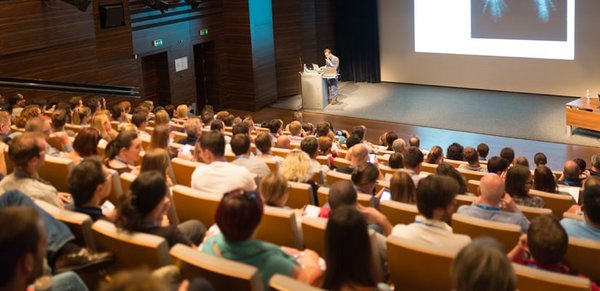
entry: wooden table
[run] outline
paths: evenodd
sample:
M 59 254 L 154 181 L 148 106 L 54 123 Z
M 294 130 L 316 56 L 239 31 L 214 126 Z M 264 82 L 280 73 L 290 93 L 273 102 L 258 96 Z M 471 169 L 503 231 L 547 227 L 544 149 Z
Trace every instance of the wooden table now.
M 600 131 L 600 100 L 597 98 L 586 98 L 584 97 L 570 102 L 565 105 L 567 132 L 568 136 L 572 134 L 573 127 L 576 127 Z

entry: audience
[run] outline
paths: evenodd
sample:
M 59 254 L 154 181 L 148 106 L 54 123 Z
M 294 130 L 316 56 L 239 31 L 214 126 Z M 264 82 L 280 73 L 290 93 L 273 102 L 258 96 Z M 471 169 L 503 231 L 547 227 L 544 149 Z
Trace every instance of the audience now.
M 271 148 L 273 144 L 273 137 L 271 134 L 264 132 L 260 132 L 255 139 L 255 145 L 259 152 L 258 157 L 265 160 L 265 162 L 274 162 L 278 164 L 282 162 L 283 158 L 278 156 L 272 155 Z
M 443 163 L 444 158 L 443 149 L 439 146 L 435 145 L 437 146 L 432 146 L 427 155 L 425 162 L 431 164 L 439 164 Z
M 510 147 L 505 147 L 501 149 L 500 156 L 508 161 L 510 165 L 512 165 L 514 160 L 515 154 L 514 150 Z
M 84 160 L 73 168 L 69 174 L 67 182 L 69 192 L 72 195 L 74 204 L 74 211 L 83 213 L 89 215 L 93 221 L 104 219 L 114 221 L 116 215 L 116 211 L 106 211 L 106 214 L 101 208 L 102 204 L 111 193 L 112 183 L 112 174 L 106 170 L 99 159 L 89 158 Z
M 239 133 L 234 135 L 232 139 L 230 144 L 232 150 L 236 157 L 232 164 L 244 167 L 253 174 L 260 178 L 264 177 L 271 172 L 268 166 L 265 161 L 255 156 L 251 155 L 250 151 L 251 143 L 250 138 L 247 134 Z M 193 119 L 191 117 L 188 121 Z
M 490 158 L 487 165 L 488 171 L 488 173 L 491 173 L 496 174 L 502 177 L 504 177 L 506 173 L 506 170 L 509 168 L 510 164 L 507 160 L 503 158 L 498 156 L 493 156 L 495 157 Z
M 463 153 L 464 147 L 460 144 L 455 142 L 448 146 L 446 153 L 446 158 L 459 161 L 463 161 L 464 160 Z
M 534 163 L 538 168 L 540 165 L 544 165 L 544 167 L 547 163 L 547 158 L 545 154 L 541 152 L 539 152 L 534 155 Z
M 494 291 L 511 291 L 516 290 L 516 279 L 515 272 L 510 262 L 502 252 L 501 247 L 498 242 L 488 237 L 475 239 L 461 250 L 453 259 L 451 270 L 451 275 L 453 286 L 453 290 L 460 291 L 477 291 L 481 290 Z
M 447 163 L 441 163 L 436 169 L 436 174 L 439 175 L 447 176 L 453 178 L 457 183 L 459 187 L 457 195 L 458 194 L 466 194 L 467 192 L 467 181 L 463 174 L 461 173 L 455 168 L 451 165 Z
M 600 153 L 597 153 L 593 155 L 592 154 L 590 162 L 591 168 L 587 170 L 586 174 L 588 175 L 586 176 L 596 176 L 600 175 Z
M 362 215 L 353 207 L 344 205 L 334 210 L 329 217 L 325 233 L 325 259 L 327 263 L 327 267 L 321 288 L 328 290 L 373 290 L 377 289 L 378 274 L 376 272 L 378 265 L 375 260 L 371 251 L 371 243 L 367 229 L 366 222 Z
M 142 141 L 134 130 L 120 132 L 117 137 L 106 146 L 105 153 L 105 164 L 107 167 L 116 171 L 120 174 L 127 172 L 131 172 L 135 174 L 139 172 L 139 167 L 133 165 L 140 159 L 140 154 L 142 150 Z
M 81 129 L 78 133 L 73 142 L 73 149 L 75 150 L 69 153 L 69 158 L 74 162 L 72 163 L 77 164 L 83 159 L 90 156 L 98 155 L 98 144 L 101 138 L 100 133 L 95 128 L 91 127 L 87 127 Z
M 92 126 L 98 130 L 105 141 L 109 142 L 113 140 L 117 137 L 118 133 L 117 131 L 113 129 L 108 116 L 106 114 L 102 113 L 97 113 L 93 115 L 92 122 Z
M 584 187 L 581 199 L 583 200 L 583 204 L 581 208 L 584 220 L 577 220 L 565 218 L 561 220 L 561 224 L 564 228 L 569 236 L 577 237 L 599 241 L 600 241 L 600 178 L 592 177 L 587 180 Z
M 351 154 L 349 151 L 350 157 L 350 165 L 347 167 L 340 167 L 336 168 L 336 171 L 347 174 L 352 174 L 352 173 L 357 166 L 360 163 L 368 161 L 368 151 L 367 147 L 363 144 L 357 144 L 350 149 L 352 149 Z
M 417 186 L 422 177 L 420 174 L 424 155 L 420 149 L 411 146 L 405 151 L 404 156 L 404 167 L 403 171 L 404 171 L 410 175 L 416 187 Z
M 514 163 L 516 165 L 520 165 L 529 168 L 529 163 L 527 158 L 523 156 L 519 156 L 515 158 Z
M 374 195 L 375 187 L 377 181 L 380 176 L 380 172 L 375 165 L 367 162 L 362 162 L 355 168 L 351 175 L 351 180 L 354 186 L 358 193 L 362 193 L 372 195 Z
M 452 215 L 455 211 L 455 197 L 458 190 L 458 186 L 455 180 L 449 177 L 436 175 L 431 175 L 421 180 L 417 187 L 416 194 L 416 203 L 420 215 L 415 218 L 415 222 L 408 225 L 401 224 L 394 226 L 391 234 L 416 243 L 447 250 L 457 252 L 472 240 L 467 236 L 459 234 L 454 234 L 449 224 Z
M 562 175 L 559 179 L 559 183 L 563 185 L 578 187 L 581 187 L 581 183 L 580 176 L 581 172 L 579 167 L 575 161 L 571 160 L 567 160 L 564 164 L 563 174 Z
M 487 157 L 489 153 L 489 147 L 488 145 L 484 143 L 480 143 L 477 147 L 477 151 L 479 156 L 480 161 L 487 161 Z
M 190 220 L 182 223 L 176 226 L 165 224 L 166 214 L 170 205 L 170 197 L 164 175 L 156 171 L 149 171 L 140 174 L 138 178 L 131 184 L 129 193 L 120 197 L 120 206 L 116 222 L 117 227 L 128 232 L 144 232 L 160 236 L 166 239 L 170 248 L 179 242 L 189 246 L 200 244 L 204 236 L 205 228 L 200 221 L 194 220 Z
M 187 135 L 186 138 L 182 139 L 178 141 L 179 144 L 190 145 L 194 146 L 199 136 L 201 135 L 202 131 L 202 125 L 201 120 L 195 117 L 191 117 L 186 120 L 184 124 L 184 129 Z
M 398 153 L 394 153 L 389 156 L 388 165 L 391 169 L 400 169 L 404 168 L 404 159 L 402 154 Z
M 270 173 L 262 178 L 260 184 L 259 188 L 259 192 L 265 205 L 276 207 L 285 207 L 288 197 L 289 188 L 288 184 L 288 180 L 282 175 L 278 173 Z
M 523 166 L 517 165 L 508 169 L 505 180 L 505 190 L 512 198 L 516 204 L 525 206 L 543 208 L 545 203 L 541 197 L 529 195 L 529 191 L 532 187 L 533 181 L 530 170 Z
M 400 171 L 394 173 L 391 178 L 390 183 L 391 200 L 404 203 L 412 204 L 416 204 L 416 188 L 412 179 L 408 173 Z
M 463 164 L 459 165 L 458 169 L 482 172 L 487 172 L 487 168 L 486 166 L 482 166 L 479 162 L 480 161 L 477 150 L 473 147 L 467 146 L 468 147 L 464 148 L 463 155 L 464 160 L 469 164 Z
M 246 168 L 227 162 L 224 157 L 225 147 L 225 140 L 223 134 L 219 132 L 207 132 L 202 134 L 198 140 L 199 149 L 197 150 L 202 159 L 207 165 L 197 167 L 192 174 L 191 183 L 191 187 L 205 194 L 218 195 L 220 196 L 236 189 L 242 189 L 246 191 L 254 191 L 256 188 L 254 177 Z
M 305 152 L 297 150 L 292 150 L 281 163 L 278 172 L 282 174 L 288 181 L 303 183 L 311 185 L 313 192 L 313 197 L 315 202 L 318 199 L 316 194 L 319 187 L 317 183 L 312 179 L 314 174 L 311 168 L 311 161 L 309 156 Z
M 522 232 L 526 232 L 529 226 L 529 221 L 519 209 L 509 195 L 506 196 L 504 183 L 500 177 L 494 174 L 489 174 L 481 178 L 478 190 L 478 196 L 472 205 L 464 205 L 459 208 L 457 212 L 458 213 L 482 219 L 511 224 L 516 224 L 520 226 Z
M 319 257 L 314 251 L 307 249 L 303 251 L 280 247 L 270 243 L 253 239 L 252 237 L 261 220 L 263 213 L 263 204 L 259 195 L 254 192 L 236 190 L 224 194 L 217 208 L 215 215 L 215 221 L 221 233 L 207 238 L 200 247 L 201 252 L 251 265 L 257 268 L 261 274 L 264 286 L 269 286 L 269 280 L 275 273 L 295 278 L 301 281 L 315 284 L 322 272 L 318 264 Z
M 537 190 L 550 193 L 557 193 L 558 189 L 556 179 L 553 173 L 549 168 L 542 164 L 540 164 L 534 171 L 534 189 Z

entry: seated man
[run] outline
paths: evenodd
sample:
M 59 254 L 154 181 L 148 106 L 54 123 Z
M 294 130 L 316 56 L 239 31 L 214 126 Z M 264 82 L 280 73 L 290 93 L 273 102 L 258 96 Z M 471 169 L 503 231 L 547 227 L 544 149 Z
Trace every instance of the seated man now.
M 580 187 L 582 186 L 581 182 L 580 177 L 581 172 L 579 167 L 575 161 L 571 160 L 567 160 L 564 164 L 563 173 L 561 177 L 559 179 L 558 183 L 561 184 L 569 186 Z
M 73 168 L 68 177 L 68 188 L 74 200 L 74 210 L 89 215 L 93 221 L 100 219 L 104 219 L 112 221 L 116 218 L 116 211 L 107 211 L 108 216 L 105 216 L 101 208 L 101 205 L 111 192 L 112 180 L 111 174 L 103 166 L 100 160 L 92 158 L 86 158 Z
M 422 179 L 419 184 L 416 191 L 417 208 L 420 214 L 415 218 L 415 222 L 408 225 L 397 224 L 393 229 L 391 235 L 403 238 L 419 244 L 425 244 L 432 247 L 436 247 L 457 252 L 471 241 L 470 237 L 462 234 L 454 234 L 451 227 L 448 224 L 455 209 L 455 197 L 458 192 L 458 183 L 454 179 L 447 176 L 431 175 Z
M 464 205 L 459 208 L 457 213 L 488 220 L 519 225 L 522 232 L 526 232 L 529 226 L 529 222 L 522 212 L 517 208 L 515 203 L 510 196 L 505 193 L 505 186 L 504 181 L 497 175 L 493 174 L 489 174 L 482 177 L 480 181 L 480 185 L 478 189 L 478 197 L 472 205 Z
M 532 221 L 531 225 L 526 235 L 521 236 L 518 243 L 508 254 L 508 258 L 513 262 L 525 265 L 534 268 L 560 273 L 579 276 L 579 274 L 570 268 L 563 262 L 568 248 L 568 237 L 565 230 L 554 216 L 548 214 L 536 216 Z M 590 290 L 599 290 L 599 288 L 593 281 Z
M 25 131 L 28 132 L 40 133 L 45 140 L 47 144 L 46 154 L 51 156 L 68 158 L 68 153 L 73 151 L 72 143 L 69 138 L 66 132 L 62 132 L 52 133 L 51 120 L 40 117 L 37 117 L 32 119 L 28 120 L 25 126 Z M 61 144 L 63 148 L 62 152 L 57 149 L 50 144 L 51 139 L 56 141 Z
M 561 224 L 564 228 L 569 236 L 577 237 L 599 241 L 600 241 L 600 187 L 599 183 L 600 178 L 594 177 L 590 177 L 586 181 L 582 195 L 583 203 L 582 208 L 584 220 L 567 219 L 567 218 L 561 220 Z
M 28 290 L 28 286 L 43 275 L 44 264 L 44 260 L 46 253 L 48 234 L 45 229 L 41 220 L 34 209 L 26 207 L 11 207 L 0 210 L 0 226 L 3 230 L 0 234 L 0 247 L 3 251 L 2 260 L 0 260 L 0 269 L 2 269 L 2 274 L 0 277 L 0 290 Z M 51 285 L 53 290 L 88 290 L 86 286 L 77 274 L 70 272 L 66 272 L 52 278 L 51 281 L 45 284 Z
M 240 133 L 235 135 L 234 135 L 231 141 L 231 147 L 233 152 L 236 156 L 236 159 L 232 163 L 232 164 L 244 167 L 249 171 L 259 177 L 263 177 L 267 175 L 271 172 L 268 166 L 265 161 L 259 158 L 250 155 L 250 137 L 246 134 Z
M 14 138 L 9 147 L 9 156 L 15 165 L 14 172 L 9 175 L 0 181 L 0 193 L 14 189 L 18 190 L 28 195 L 34 200 L 43 200 L 55 206 L 62 208 L 67 204 L 70 204 L 71 197 L 66 193 L 58 193 L 57 189 L 48 183 L 39 178 L 38 172 L 44 164 L 47 146 L 44 136 L 38 133 L 27 132 Z
M 326 166 L 322 166 L 316 159 L 319 153 L 319 143 L 316 137 L 310 136 L 303 139 L 300 145 L 301 150 L 309 155 L 310 159 L 310 172 L 313 174 L 321 172 L 323 179 L 324 175 L 330 169 Z
M 470 147 L 469 146 L 464 149 L 463 154 L 464 160 L 469 163 L 467 164 L 461 164 L 457 169 L 466 170 L 483 172 L 487 172 L 487 167 L 483 166 L 480 165 L 479 160 L 479 156 L 477 150 L 474 149 L 476 148 Z
M 300 143 L 303 139 L 304 132 L 303 131 L 301 122 L 297 121 L 292 121 L 289 125 L 289 130 L 291 134 L 290 139 L 291 143 Z
M 415 185 L 417 187 L 422 177 L 420 175 L 423 159 L 424 161 L 424 156 L 421 150 L 417 147 L 411 146 L 405 151 L 404 156 L 404 169 L 401 170 L 410 175 Z
M 135 125 L 137 129 L 138 137 L 146 141 L 150 141 L 151 137 L 146 131 L 147 126 L 148 122 L 148 113 L 144 111 L 138 111 L 133 114 L 131 119 L 131 123 Z
M 242 189 L 248 191 L 254 191 L 256 188 L 254 177 L 246 168 L 227 162 L 224 157 L 225 147 L 225 140 L 223 134 L 217 131 L 210 131 L 202 134 L 199 139 L 199 154 L 204 162 L 209 165 L 197 167 L 192 174 L 191 185 L 193 188 L 207 194 L 222 195 L 236 189 Z
M 193 117 L 191 117 L 186 120 L 184 124 L 184 129 L 187 135 L 188 136 L 177 143 L 181 144 L 194 146 L 199 136 L 201 135 L 202 131 L 202 124 L 199 118 Z
M 108 265 L 112 262 L 112 253 L 92 253 L 86 249 L 82 248 L 74 243 L 75 238 L 67 226 L 50 215 L 33 202 L 28 196 L 17 190 L 11 190 L 0 195 L 0 213 L 6 208 L 10 208 L 13 206 L 24 206 L 28 208 L 33 208 L 39 216 L 48 235 L 48 239 L 45 243 L 47 248 L 44 254 L 51 268 L 57 273 L 70 270 L 88 270 Z M 3 230 L 1 234 L 9 234 L 10 230 L 6 227 L 0 226 Z M 5 250 L 5 247 L 0 249 Z
M 479 156 L 479 160 L 482 161 L 487 161 L 487 157 L 489 152 L 489 147 L 488 145 L 484 143 L 480 143 L 477 147 L 477 152 Z
M 356 166 L 362 162 L 368 161 L 368 150 L 367 148 L 364 144 L 360 143 L 353 146 L 352 147 L 352 151 L 348 153 L 350 156 L 350 166 L 342 168 L 336 168 L 336 171 L 347 174 L 352 174 L 352 173 L 356 167 Z
M 255 145 L 257 149 L 260 153 L 257 153 L 257 157 L 258 157 L 267 161 L 273 161 L 278 164 L 283 161 L 283 157 L 273 155 L 271 149 L 273 145 L 273 137 L 271 134 L 264 132 L 260 132 L 255 139 Z
M 510 164 L 507 160 L 503 158 L 498 156 L 493 156 L 495 157 L 490 158 L 488 162 L 487 167 L 488 173 L 491 173 L 496 174 L 501 177 L 504 177 L 508 168 Z

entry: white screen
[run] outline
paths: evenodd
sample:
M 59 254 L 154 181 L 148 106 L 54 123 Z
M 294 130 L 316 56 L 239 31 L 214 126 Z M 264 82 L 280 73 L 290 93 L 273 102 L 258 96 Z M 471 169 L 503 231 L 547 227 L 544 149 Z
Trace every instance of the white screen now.
M 518 0 L 510 2 L 503 0 L 419 0 L 414 2 L 414 19 L 415 51 L 420 52 L 515 57 L 574 60 L 575 14 L 575 0 L 540 0 L 540 5 L 545 4 L 541 9 L 548 12 L 548 24 L 539 19 L 537 14 L 532 15 L 530 10 L 514 6 L 521 5 L 533 5 L 538 1 L 526 0 Z M 559 39 L 561 33 L 565 35 L 566 41 L 561 41 L 526 39 L 514 39 L 526 37 L 517 35 L 523 31 L 516 26 L 528 27 L 528 21 L 533 18 L 531 25 L 540 24 L 540 28 L 551 25 L 553 20 L 567 27 L 559 27 L 554 29 Z M 488 37 L 473 37 L 472 23 L 474 28 L 482 30 L 488 26 L 492 29 L 496 27 L 503 27 L 506 32 L 515 36 L 510 39 L 493 38 L 492 34 Z M 562 1 L 565 9 L 558 11 L 556 1 Z M 483 3 L 486 9 L 482 11 L 476 3 Z M 498 16 L 494 17 L 493 10 L 499 10 Z M 495 6 L 503 7 L 499 9 L 491 8 Z M 508 17 L 511 12 L 514 16 Z
M 558 21 L 549 26 L 549 34 L 542 34 L 546 23 L 536 24 L 537 3 L 550 0 L 378 0 L 378 6 L 381 81 L 504 91 L 580 97 L 589 89 L 593 96 L 600 92 L 600 15 L 600 1 L 551 0 L 558 7 L 549 14 L 549 19 Z M 492 2 L 505 3 L 506 9 L 502 17 L 505 26 L 490 20 L 489 6 L 486 10 L 473 6 Z M 503 27 L 497 35 L 486 37 L 497 25 Z M 480 23 L 479 14 L 489 22 Z M 533 6 L 529 11 L 525 11 L 526 5 Z M 515 13 L 522 10 L 528 13 L 523 14 Z

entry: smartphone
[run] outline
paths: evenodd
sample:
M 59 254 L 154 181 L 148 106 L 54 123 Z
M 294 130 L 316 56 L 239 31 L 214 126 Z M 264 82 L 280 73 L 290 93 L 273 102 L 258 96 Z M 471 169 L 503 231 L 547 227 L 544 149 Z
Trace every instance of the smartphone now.
M 380 197 L 380 201 L 387 201 L 391 200 L 391 193 L 389 189 L 384 189 Z
M 375 153 L 369 153 L 369 162 L 373 164 L 375 163 L 376 155 Z
M 181 153 L 185 155 L 190 155 L 190 153 L 192 146 L 190 145 L 183 145 L 185 146 L 181 149 Z

